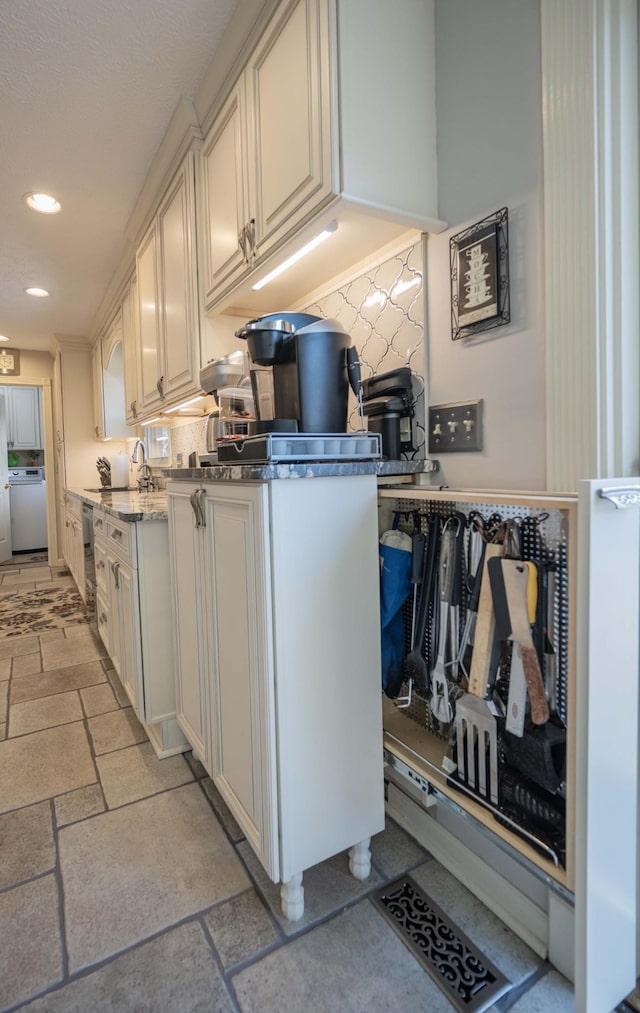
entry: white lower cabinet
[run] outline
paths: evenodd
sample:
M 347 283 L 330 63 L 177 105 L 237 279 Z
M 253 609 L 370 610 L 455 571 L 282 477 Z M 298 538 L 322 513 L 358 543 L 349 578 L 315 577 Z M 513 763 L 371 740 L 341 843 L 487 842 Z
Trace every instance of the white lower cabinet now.
M 303 916 L 302 871 L 350 847 L 350 869 L 360 879 L 370 874 L 369 838 L 384 827 L 378 600 L 376 480 L 371 476 L 255 482 L 169 483 L 168 498 L 177 680 L 177 721 L 211 776 L 272 881 L 281 882 L 282 910 L 290 920 Z
M 169 578 L 168 529 L 167 520 L 157 519 L 132 523 L 117 519 L 98 509 L 93 510 L 98 629 L 119 678 L 158 755 L 162 757 L 188 749 L 188 744 L 177 725 L 175 717 L 175 695 Z
M 80 501 L 66 495 L 65 502 L 64 558 L 80 594 L 83 600 L 86 600 L 84 543 L 83 530 L 82 509 Z

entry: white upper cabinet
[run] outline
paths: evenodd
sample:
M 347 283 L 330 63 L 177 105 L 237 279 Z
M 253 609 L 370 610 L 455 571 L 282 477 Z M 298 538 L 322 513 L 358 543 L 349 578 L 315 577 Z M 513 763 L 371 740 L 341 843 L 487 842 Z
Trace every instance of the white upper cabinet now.
M 231 303 L 262 311 L 283 307 L 411 230 L 438 232 L 446 226 L 437 216 L 435 124 L 434 1 L 389 0 L 281 0 L 204 140 L 199 166 L 202 207 L 199 219 L 201 253 L 204 259 L 202 294 L 205 310 L 221 310 Z M 307 259 L 257 294 L 251 288 L 264 274 L 326 228 L 335 229 L 335 233 Z
M 95 434 L 97 439 L 127 438 L 131 435 L 125 419 L 125 397 L 124 380 L 122 311 L 119 309 L 109 328 L 94 345 L 92 352 Z
M 202 206 L 199 217 L 205 234 L 202 244 L 201 268 L 203 272 L 207 296 L 237 281 L 246 271 L 246 243 L 245 232 L 249 216 L 248 186 L 244 168 L 246 164 L 246 111 L 244 82 L 241 78 L 219 115 L 208 136 L 201 155 L 202 175 Z
M 168 408 L 185 396 L 198 391 L 199 349 L 199 325 L 194 234 L 195 215 L 193 154 L 189 152 L 181 168 L 175 176 L 138 248 L 136 258 L 137 290 L 138 359 L 142 418 L 159 408 Z
M 30 450 L 43 448 L 41 408 L 41 396 L 40 389 L 35 387 L 24 387 L 16 385 L 5 387 L 5 392 L 7 407 L 7 445 L 10 450 L 25 449 Z
M 253 112 L 252 139 L 248 162 L 252 216 L 255 220 L 255 236 L 250 236 L 253 257 L 260 258 L 304 217 L 308 210 L 325 202 L 331 191 L 331 170 L 329 135 L 330 125 L 328 91 L 328 38 L 324 4 L 314 0 L 287 0 L 279 9 L 249 62 L 246 72 L 248 99 Z
M 141 402 L 139 389 L 138 344 L 136 321 L 136 301 L 137 285 L 135 276 L 133 276 L 126 287 L 122 302 L 122 334 L 125 402 L 125 415 L 128 426 L 135 426 L 141 406 Z

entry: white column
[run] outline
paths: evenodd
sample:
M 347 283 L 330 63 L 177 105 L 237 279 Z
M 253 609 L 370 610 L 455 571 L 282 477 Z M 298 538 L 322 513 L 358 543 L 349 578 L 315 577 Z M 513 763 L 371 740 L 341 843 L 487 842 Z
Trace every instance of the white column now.
M 640 361 L 638 331 L 638 169 L 637 0 L 541 0 L 545 231 L 547 482 L 549 490 L 576 490 L 579 479 L 638 473 Z

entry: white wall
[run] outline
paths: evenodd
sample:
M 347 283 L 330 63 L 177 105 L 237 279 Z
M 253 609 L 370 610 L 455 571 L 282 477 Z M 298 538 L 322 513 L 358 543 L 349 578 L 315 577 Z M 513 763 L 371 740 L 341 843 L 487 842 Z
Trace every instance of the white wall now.
M 440 469 L 433 482 L 459 487 L 545 489 L 544 340 L 543 324 L 542 133 L 540 54 L 540 12 L 538 0 L 436 0 L 436 83 L 439 213 L 451 226 L 447 232 L 427 239 L 428 348 L 427 367 L 430 404 L 484 398 L 484 449 L 481 453 L 439 454 Z M 504 206 L 509 208 L 511 323 L 465 340 L 451 341 L 449 239 L 460 230 Z

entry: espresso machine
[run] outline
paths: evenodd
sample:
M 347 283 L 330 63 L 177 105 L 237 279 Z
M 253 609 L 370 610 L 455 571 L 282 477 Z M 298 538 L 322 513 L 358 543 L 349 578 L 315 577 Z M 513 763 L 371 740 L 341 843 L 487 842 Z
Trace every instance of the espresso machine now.
M 230 448 L 219 446 L 219 459 L 224 461 L 317 460 L 339 457 L 367 456 L 375 458 L 380 456 L 380 440 L 365 433 L 347 433 L 349 385 L 354 390 L 360 405 L 362 401 L 359 358 L 350 338 L 337 321 L 303 313 L 280 312 L 266 315 L 248 322 L 236 332 L 236 337 L 246 340 L 256 419 L 249 424 L 249 437 Z
M 256 421 L 252 427 L 253 433 L 282 432 L 326 433 L 345 432 L 347 419 L 348 383 L 346 351 L 350 344 L 350 337 L 337 322 L 302 313 L 274 313 L 249 322 L 236 332 L 236 336 L 246 340 L 251 364 L 250 372 L 256 410 Z
M 249 361 L 246 351 L 239 350 L 217 359 L 212 360 L 200 370 L 199 379 L 202 391 L 215 397 L 218 406 L 208 415 L 206 433 L 207 455 L 200 455 L 200 464 L 217 464 L 218 445 L 221 441 L 241 435 L 247 435 L 250 423 L 254 418 L 254 407 L 249 375 Z

